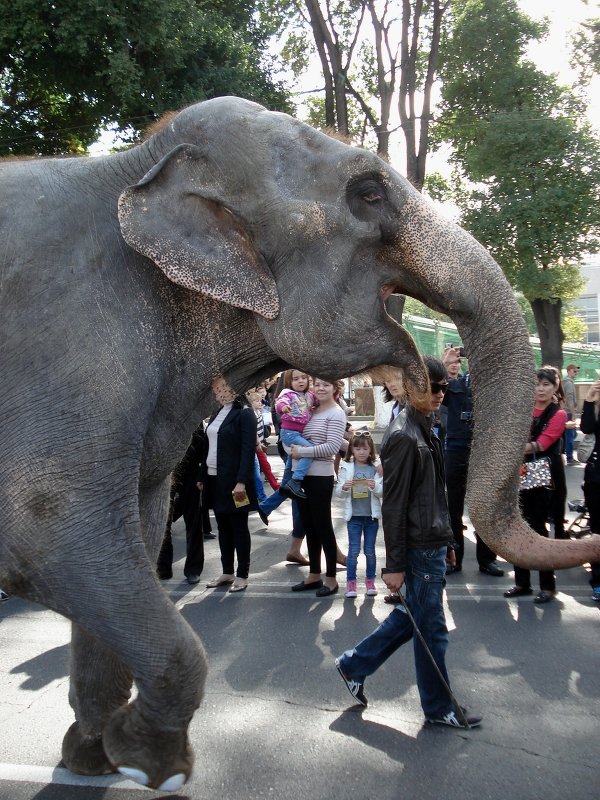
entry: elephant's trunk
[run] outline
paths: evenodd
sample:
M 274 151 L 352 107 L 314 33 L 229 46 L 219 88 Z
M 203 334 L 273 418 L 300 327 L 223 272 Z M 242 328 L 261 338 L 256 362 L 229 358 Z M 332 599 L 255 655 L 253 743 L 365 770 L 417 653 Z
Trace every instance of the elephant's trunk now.
M 409 212 L 401 226 L 395 261 L 399 266 L 403 283 L 408 275 L 409 292 L 451 317 L 457 325 L 466 349 L 472 381 L 474 401 L 474 434 L 470 461 L 467 500 L 470 517 L 477 531 L 492 550 L 512 563 L 535 569 L 565 568 L 600 560 L 600 535 L 582 540 L 550 540 L 540 536 L 525 523 L 518 510 L 518 480 L 533 409 L 535 376 L 535 367 L 524 321 L 510 288 L 498 265 L 471 236 L 457 227 L 440 219 L 420 197 L 410 197 Z M 434 266 L 434 258 L 442 266 Z

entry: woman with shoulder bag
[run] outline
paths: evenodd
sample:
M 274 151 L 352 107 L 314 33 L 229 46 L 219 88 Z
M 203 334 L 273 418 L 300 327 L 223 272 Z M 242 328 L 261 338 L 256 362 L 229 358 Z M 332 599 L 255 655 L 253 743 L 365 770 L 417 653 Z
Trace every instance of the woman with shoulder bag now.
M 600 534 L 600 380 L 596 380 L 590 387 L 584 400 L 580 426 L 581 431 L 585 434 L 594 435 L 595 441 L 591 454 L 587 460 L 584 475 L 584 496 L 590 519 L 590 528 L 593 533 Z M 593 562 L 591 566 L 590 584 L 593 592 L 592 596 L 595 601 L 600 602 L 600 562 Z
M 567 420 L 566 412 L 553 401 L 553 397 L 559 385 L 559 375 L 554 368 L 544 367 L 536 372 L 537 381 L 535 395 L 535 402 L 529 440 L 525 448 L 525 460 L 527 464 L 541 456 L 550 458 L 552 472 L 562 467 L 561 440 Z M 522 515 L 529 525 L 542 536 L 548 537 L 547 521 L 551 498 L 551 488 L 542 486 L 527 489 L 522 486 L 519 496 Z M 514 565 L 515 586 L 503 593 L 505 597 L 513 598 L 532 594 L 530 570 Z M 554 570 L 545 570 L 539 573 L 540 591 L 533 600 L 539 604 L 550 602 L 556 592 Z

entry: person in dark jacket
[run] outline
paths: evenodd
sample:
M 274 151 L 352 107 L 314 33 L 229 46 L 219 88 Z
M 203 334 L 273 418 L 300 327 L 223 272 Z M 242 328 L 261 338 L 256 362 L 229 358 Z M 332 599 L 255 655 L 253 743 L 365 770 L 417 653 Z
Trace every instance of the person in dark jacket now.
M 443 361 L 448 371 L 448 389 L 444 397 L 446 435 L 444 449 L 445 470 L 449 513 L 456 549 L 456 564 L 447 567 L 447 574 L 461 573 L 464 554 L 464 538 L 463 519 L 473 428 L 473 405 L 470 373 L 460 374 L 461 347 L 447 347 L 443 357 Z M 496 555 L 475 531 L 476 545 L 476 556 L 480 572 L 496 577 L 504 576 L 504 572 L 496 562 Z
M 453 540 L 446 500 L 442 445 L 433 430 L 432 414 L 439 410 L 447 385 L 446 370 L 441 361 L 426 356 L 424 360 L 429 375 L 431 392 L 428 408 L 418 410 L 409 402 L 390 425 L 384 437 L 381 450 L 383 477 L 382 519 L 386 551 L 386 566 L 382 571 L 382 578 L 392 593 L 406 585 L 406 602 L 445 682 L 449 685 L 445 662 L 448 637 L 443 605 L 447 551 Z M 352 649 L 334 661 L 348 689 L 358 702 L 365 707 L 364 680 L 372 674 L 402 645 L 413 639 L 416 674 L 421 703 L 427 723 L 456 727 L 477 726 L 482 718 L 474 716 L 464 717 L 464 710 L 455 708 L 447 690 L 418 636 L 413 638 L 413 625 L 403 605 L 397 605 L 377 629 Z
M 189 447 L 182 459 L 173 471 L 169 512 L 167 525 L 157 563 L 157 572 L 160 579 L 168 579 L 172 577 L 173 548 L 171 527 L 173 522 L 183 516 L 186 530 L 186 558 L 184 566 L 184 574 L 189 584 L 199 583 L 204 564 L 204 538 L 216 538 L 212 533 L 206 504 L 202 502 L 202 495 L 197 486 L 199 478 L 200 460 L 205 436 L 203 422 L 194 431 Z
M 256 420 L 253 410 L 246 406 L 243 398 L 237 398 L 222 378 L 216 380 L 213 385 L 214 395 L 222 407 L 209 418 L 201 462 L 199 488 L 205 492 L 205 500 L 213 509 L 218 527 L 218 536 L 223 573 L 220 577 L 208 582 L 208 588 L 229 584 L 231 593 L 242 591 L 247 587 L 250 562 L 251 541 L 248 525 L 248 513 L 258 509 L 254 477 L 254 460 L 256 444 Z M 234 574 L 234 561 L 237 556 L 237 569 Z
M 585 434 L 594 434 L 595 440 L 593 450 L 586 463 L 584 475 L 584 495 L 590 519 L 590 528 L 592 533 L 600 534 L 600 380 L 596 380 L 589 388 L 584 401 L 580 425 L 581 431 Z M 592 562 L 591 567 L 590 584 L 592 588 L 592 599 L 600 603 L 600 562 Z

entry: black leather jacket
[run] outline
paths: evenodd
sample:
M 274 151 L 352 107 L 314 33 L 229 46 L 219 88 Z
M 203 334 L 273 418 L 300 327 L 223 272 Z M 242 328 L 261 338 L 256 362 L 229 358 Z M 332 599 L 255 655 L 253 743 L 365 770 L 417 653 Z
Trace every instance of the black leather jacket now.
M 407 405 L 388 428 L 382 444 L 381 457 L 383 468 L 383 487 L 382 520 L 386 550 L 386 566 L 381 572 L 405 572 L 407 565 L 407 549 L 424 549 L 441 547 L 453 542 L 446 497 L 443 455 L 441 444 L 432 429 L 432 419 Z

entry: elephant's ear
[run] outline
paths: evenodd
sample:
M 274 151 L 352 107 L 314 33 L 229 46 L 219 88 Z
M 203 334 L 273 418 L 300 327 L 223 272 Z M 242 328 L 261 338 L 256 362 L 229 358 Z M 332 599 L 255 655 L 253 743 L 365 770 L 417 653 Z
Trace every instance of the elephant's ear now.
M 230 210 L 221 199 L 219 190 L 213 186 L 206 186 L 206 160 L 200 149 L 184 143 L 171 151 L 137 184 L 126 189 L 120 196 L 118 212 L 123 237 L 130 246 L 152 260 L 171 281 L 188 289 L 197 291 L 219 301 L 255 312 L 268 319 L 275 319 L 279 313 L 279 301 L 276 283 L 264 259 L 254 246 L 244 221 Z

